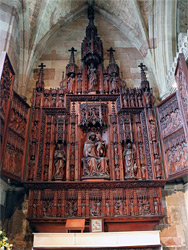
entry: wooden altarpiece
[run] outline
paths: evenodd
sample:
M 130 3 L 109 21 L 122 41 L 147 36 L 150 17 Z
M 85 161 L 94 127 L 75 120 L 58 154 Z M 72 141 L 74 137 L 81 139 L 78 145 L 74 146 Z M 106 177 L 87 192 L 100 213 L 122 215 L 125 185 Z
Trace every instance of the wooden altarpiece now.
M 82 65 L 80 69 L 75 63 L 75 48 L 70 49 L 70 60 L 66 68 L 66 73 L 62 80 L 58 89 L 44 89 L 44 64 L 41 64 L 36 87 L 33 92 L 32 103 L 32 114 L 29 147 L 29 155 L 27 169 L 27 180 L 24 185 L 29 189 L 28 219 L 38 232 L 65 232 L 66 218 L 84 218 L 86 222 L 85 231 L 89 231 L 91 218 L 102 218 L 104 223 L 104 231 L 145 230 L 152 230 L 163 216 L 161 188 L 165 183 L 162 169 L 161 152 L 159 145 L 153 95 L 144 71 L 144 65 L 140 64 L 141 72 L 141 86 L 137 89 L 127 88 L 114 57 L 114 50 L 109 48 L 109 65 L 105 69 L 103 63 L 103 45 L 97 33 L 97 29 L 94 23 L 94 10 L 89 6 L 88 13 L 89 24 L 86 29 L 86 34 L 81 47 L 81 57 Z
M 66 219 L 85 219 L 85 232 L 90 231 L 92 219 L 97 219 L 102 221 L 104 231 L 145 230 L 152 230 L 163 216 L 161 188 L 167 180 L 188 176 L 188 70 L 183 54 L 179 56 L 175 74 L 178 90 L 161 103 L 155 109 L 153 95 L 144 71 L 144 65 L 140 63 L 141 73 L 141 87 L 136 89 L 127 88 L 114 57 L 114 50 L 109 48 L 109 65 L 105 69 L 103 63 L 103 47 L 94 24 L 94 13 L 92 7 L 89 7 L 88 14 L 89 23 L 86 29 L 86 36 L 82 42 L 81 53 L 82 68 L 79 68 L 75 63 L 75 48 L 70 49 L 70 60 L 66 68 L 66 73 L 57 89 L 44 89 L 44 64 L 41 63 L 36 87 L 33 91 L 31 113 L 30 107 L 13 89 L 15 74 L 7 54 L 3 52 L 0 58 L 0 144 L 0 152 L 1 174 L 19 185 L 23 183 L 28 190 L 28 219 L 37 232 L 65 232 Z M 163 173 L 163 163 L 165 172 Z

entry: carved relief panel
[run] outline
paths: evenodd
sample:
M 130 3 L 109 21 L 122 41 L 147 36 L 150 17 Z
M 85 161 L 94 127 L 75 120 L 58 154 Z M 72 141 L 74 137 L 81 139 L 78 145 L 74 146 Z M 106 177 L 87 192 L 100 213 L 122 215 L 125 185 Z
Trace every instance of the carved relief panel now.
M 125 188 L 118 188 L 114 189 L 108 188 L 97 188 L 97 186 L 91 190 L 90 188 L 80 189 L 70 189 L 66 190 L 61 188 L 61 190 L 54 189 L 30 190 L 29 197 L 29 219 L 36 217 L 41 218 L 49 217 L 53 217 L 54 219 L 72 217 L 72 218 L 81 216 L 85 218 L 100 217 L 127 217 L 131 216 L 134 217 L 161 216 L 163 212 L 162 209 L 160 188 L 153 187 L 132 188 L 129 187 Z
M 180 54 L 178 60 L 175 73 L 175 76 L 178 88 L 180 94 L 181 102 L 183 107 L 183 111 L 187 125 L 187 132 L 188 130 L 188 70 L 186 62 L 183 54 Z M 188 132 L 187 133 L 188 135 Z
M 167 178 L 173 178 L 187 174 L 185 172 L 188 168 L 188 162 L 187 155 L 188 149 L 186 135 L 186 125 L 184 121 L 178 92 L 176 92 L 160 104 L 157 109 L 158 118 L 161 137 L 162 144 L 163 148 L 163 155 L 165 162 L 165 171 Z
M 15 75 L 14 71 L 11 64 L 7 54 L 5 53 L 7 52 L 2 52 L 0 58 L 1 63 L 0 74 L 0 112 L 0 152 L 1 164 L 2 166 L 2 161 L 4 156 L 5 150 L 6 141 L 9 118 L 11 103 L 13 91 L 13 86 Z

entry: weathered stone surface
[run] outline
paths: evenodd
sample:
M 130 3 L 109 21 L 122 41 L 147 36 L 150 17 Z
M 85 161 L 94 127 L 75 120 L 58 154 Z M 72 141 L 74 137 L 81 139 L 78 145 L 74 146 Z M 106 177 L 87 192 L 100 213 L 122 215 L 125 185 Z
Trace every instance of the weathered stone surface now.
M 163 246 L 163 249 L 165 249 L 179 250 L 179 249 L 183 250 L 187 249 L 188 243 L 187 235 L 188 229 L 186 210 L 183 187 L 180 183 L 180 185 L 166 185 L 164 190 L 163 191 L 164 202 L 163 204 L 165 216 L 158 227 L 157 227 L 160 231 L 161 229 L 160 236 L 161 242 Z

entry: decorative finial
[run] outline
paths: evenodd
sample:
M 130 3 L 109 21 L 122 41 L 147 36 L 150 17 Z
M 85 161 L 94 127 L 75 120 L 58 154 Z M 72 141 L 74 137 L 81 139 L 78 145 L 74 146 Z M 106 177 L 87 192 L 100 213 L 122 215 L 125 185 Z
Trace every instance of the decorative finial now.
M 91 21 L 95 20 L 94 19 L 94 1 L 92 0 L 88 0 L 88 19 Z
M 75 64 L 75 61 L 74 52 L 78 51 L 73 48 L 75 47 L 73 47 L 69 50 L 67 50 L 71 52 L 70 59 L 69 60 L 69 64 Z
M 37 92 L 42 92 L 44 88 L 44 71 L 43 73 L 44 67 L 45 67 L 47 66 L 42 63 L 39 65 L 37 66 L 41 68 L 40 69 L 38 76 L 38 79 L 36 83 L 36 88 Z
M 62 79 L 60 83 L 59 84 L 59 85 L 62 90 L 65 86 L 66 85 L 65 82 L 66 81 L 64 75 L 64 70 L 62 73 Z
M 147 80 L 146 75 L 144 70 L 146 66 L 142 63 L 139 63 L 141 64 L 137 66 L 141 68 L 141 82 L 144 81 L 146 81 Z
M 106 51 L 110 52 L 110 57 L 109 64 L 115 64 L 115 61 L 113 52 L 115 52 L 115 51 L 112 47 L 108 50 Z
M 37 66 L 41 68 L 41 72 L 44 68 L 45 67 L 47 66 L 45 65 L 42 63 L 39 65 Z
M 142 63 L 139 63 L 141 64 L 137 66 L 141 68 L 141 88 L 145 91 L 149 89 L 150 87 L 149 88 L 149 83 L 147 79 L 146 74 L 144 70 L 146 66 Z

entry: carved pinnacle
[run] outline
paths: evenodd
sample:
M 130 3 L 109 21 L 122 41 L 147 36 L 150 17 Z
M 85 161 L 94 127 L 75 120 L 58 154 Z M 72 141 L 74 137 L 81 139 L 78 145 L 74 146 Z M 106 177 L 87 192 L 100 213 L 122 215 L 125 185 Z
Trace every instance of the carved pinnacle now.
M 75 61 L 74 52 L 78 51 L 73 48 L 75 47 L 73 47 L 69 50 L 67 50 L 71 52 L 69 63 L 70 64 L 75 64 Z
M 113 52 L 115 52 L 115 51 L 112 47 L 108 50 L 106 51 L 109 52 L 110 52 L 110 59 L 109 63 L 111 64 L 115 64 L 115 61 Z

